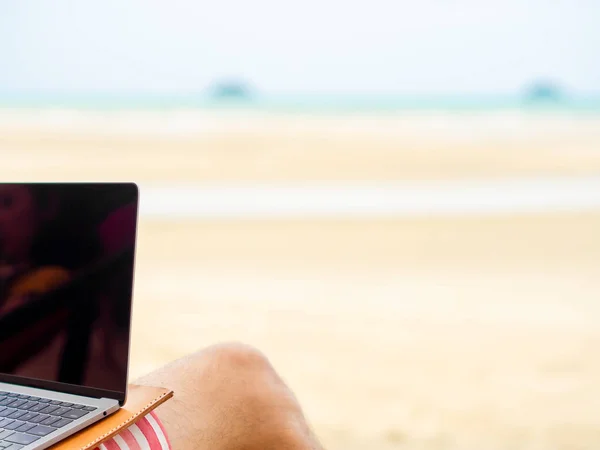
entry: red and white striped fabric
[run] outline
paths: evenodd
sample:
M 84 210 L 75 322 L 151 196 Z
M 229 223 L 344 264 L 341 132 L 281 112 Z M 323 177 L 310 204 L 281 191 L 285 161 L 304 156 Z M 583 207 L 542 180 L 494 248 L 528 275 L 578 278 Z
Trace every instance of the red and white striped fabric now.
M 112 439 L 100 445 L 94 450 L 171 450 L 171 447 L 162 424 L 153 411 L 127 429 L 123 431 Z

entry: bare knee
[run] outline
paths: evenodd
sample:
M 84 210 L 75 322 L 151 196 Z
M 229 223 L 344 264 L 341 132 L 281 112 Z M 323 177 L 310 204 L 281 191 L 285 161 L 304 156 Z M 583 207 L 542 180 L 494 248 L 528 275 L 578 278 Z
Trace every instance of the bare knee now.
M 207 348 L 202 351 L 202 356 L 221 370 L 239 372 L 255 372 L 274 373 L 274 369 L 268 359 L 262 352 L 255 348 L 245 344 L 234 342 L 228 342 L 214 345 Z
M 180 360 L 166 367 L 160 376 L 160 383 L 176 391 L 175 400 L 167 403 L 162 410 L 162 419 L 172 424 L 181 436 L 181 442 L 203 439 L 216 449 L 227 448 L 265 449 L 270 448 L 308 449 L 318 448 L 295 397 L 277 374 L 264 354 L 251 346 L 238 343 L 225 343 L 212 346 Z M 193 418 L 183 425 L 182 416 Z M 147 381 L 154 384 L 156 378 Z
M 232 342 L 220 344 L 209 347 L 201 352 L 204 360 L 203 378 L 218 379 L 220 384 L 229 392 L 234 393 L 249 406 L 263 407 L 267 404 L 287 405 L 294 408 L 298 408 L 296 398 L 292 392 L 286 385 L 263 353 L 254 347 L 244 344 Z

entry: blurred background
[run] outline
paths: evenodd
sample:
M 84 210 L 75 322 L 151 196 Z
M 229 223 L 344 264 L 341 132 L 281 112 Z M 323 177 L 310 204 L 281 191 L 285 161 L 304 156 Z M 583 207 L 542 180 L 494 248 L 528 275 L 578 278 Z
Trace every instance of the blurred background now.
M 223 340 L 241 340 L 263 349 L 297 393 L 319 437 L 329 450 L 448 449 L 596 449 L 600 447 L 600 303 L 600 60 L 598 56 L 600 4 L 593 0 L 572 1 L 374 0 L 367 2 L 308 0 L 293 5 L 272 0 L 211 2 L 129 0 L 97 2 L 11 0 L 0 2 L 0 175 L 2 180 L 134 180 L 142 187 L 131 374 L 132 379 L 203 346 Z

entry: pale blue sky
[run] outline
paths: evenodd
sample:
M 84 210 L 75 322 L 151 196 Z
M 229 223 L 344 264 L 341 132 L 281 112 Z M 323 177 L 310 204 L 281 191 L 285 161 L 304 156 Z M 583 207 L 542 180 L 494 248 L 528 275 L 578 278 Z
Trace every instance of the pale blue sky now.
M 548 78 L 560 82 L 573 93 L 600 93 L 600 0 L 409 0 L 304 0 L 297 2 L 270 0 L 200 2 L 191 0 L 4 0 L 0 2 L 0 91 L 201 91 L 218 77 L 241 76 L 268 93 L 339 93 L 452 94 L 505 93 L 518 91 L 535 78 Z

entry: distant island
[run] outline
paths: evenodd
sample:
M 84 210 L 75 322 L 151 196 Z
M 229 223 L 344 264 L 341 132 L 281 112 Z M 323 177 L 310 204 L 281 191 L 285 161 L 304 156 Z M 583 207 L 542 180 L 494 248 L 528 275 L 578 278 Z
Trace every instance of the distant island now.
M 564 93 L 558 85 L 554 83 L 546 81 L 540 81 L 532 84 L 526 92 L 526 100 L 529 102 L 561 102 L 564 98 Z
M 210 96 L 212 100 L 243 101 L 248 101 L 252 99 L 252 90 L 248 84 L 242 81 L 237 81 L 221 81 L 214 84 L 210 91 Z

